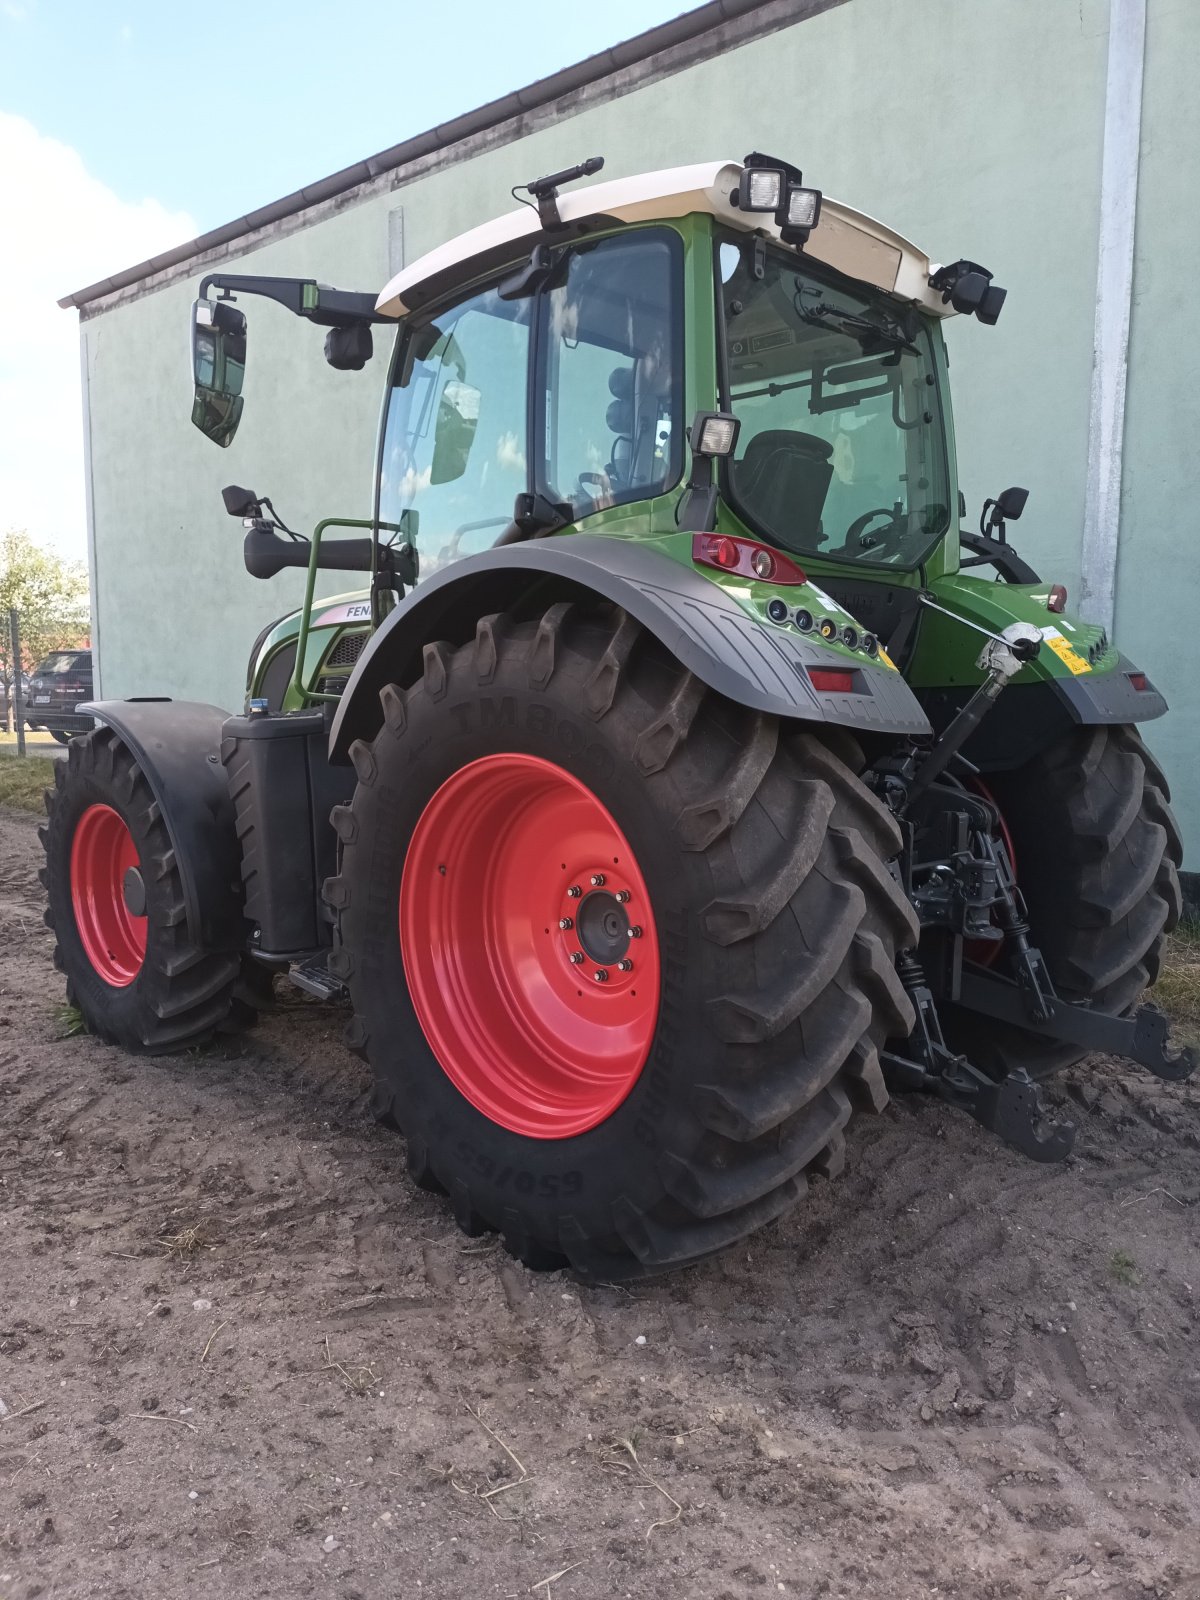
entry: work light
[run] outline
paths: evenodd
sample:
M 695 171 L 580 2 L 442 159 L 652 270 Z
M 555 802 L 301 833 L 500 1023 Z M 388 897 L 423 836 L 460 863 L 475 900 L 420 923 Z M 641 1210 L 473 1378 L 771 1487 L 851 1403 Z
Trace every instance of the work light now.
M 811 230 L 816 224 L 819 217 L 821 204 L 821 191 L 791 184 L 788 189 L 785 226 L 789 228 Z
M 781 207 L 784 191 L 784 173 L 778 169 L 750 169 L 744 172 L 739 189 L 738 197 L 741 208 L 749 211 L 775 212 Z
M 732 452 L 739 427 L 739 419 L 730 414 L 715 412 L 701 412 L 696 417 L 690 431 L 690 442 L 694 454 L 710 457 L 728 456 Z

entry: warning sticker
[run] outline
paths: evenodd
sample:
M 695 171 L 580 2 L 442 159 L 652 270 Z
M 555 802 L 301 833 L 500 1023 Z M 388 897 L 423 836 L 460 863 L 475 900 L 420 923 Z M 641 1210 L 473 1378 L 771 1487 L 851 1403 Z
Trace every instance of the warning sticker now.
M 1045 627 L 1040 630 L 1047 645 L 1069 669 L 1073 675 L 1080 675 L 1092 672 L 1092 668 L 1087 659 L 1076 650 L 1056 627 Z

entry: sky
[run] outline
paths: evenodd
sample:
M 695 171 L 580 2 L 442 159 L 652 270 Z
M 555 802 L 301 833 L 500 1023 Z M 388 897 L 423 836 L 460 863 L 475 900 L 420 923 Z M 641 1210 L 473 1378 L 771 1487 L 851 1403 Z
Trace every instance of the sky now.
M 688 0 L 610 0 L 595 9 L 554 0 L 452 0 L 434 7 L 409 0 L 246 0 L 224 11 L 167 0 L 0 0 L 0 524 L 0 530 L 18 526 L 71 558 L 86 558 L 77 315 L 57 307 L 59 297 L 159 252 L 689 9 Z

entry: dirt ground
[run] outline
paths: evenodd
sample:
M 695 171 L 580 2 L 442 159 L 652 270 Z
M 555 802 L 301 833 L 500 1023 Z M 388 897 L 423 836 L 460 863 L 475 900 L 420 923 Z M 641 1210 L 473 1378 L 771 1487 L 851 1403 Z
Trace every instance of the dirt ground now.
M 1200 1597 L 1200 1094 L 1095 1060 L 1064 1079 L 1060 1095 L 1081 1125 L 1076 1155 L 1061 1168 L 1032 1165 L 938 1104 L 907 1100 L 852 1129 L 849 1173 L 736 1254 L 630 1293 L 526 1272 L 489 1241 L 459 1236 L 441 1202 L 408 1183 L 399 1141 L 369 1120 L 362 1069 L 340 1044 L 341 1015 L 281 985 L 277 1009 L 245 1044 L 163 1061 L 129 1058 L 86 1037 L 54 1039 L 61 985 L 42 923 L 35 819 L 0 813 L 0 1555 L 0 1597 L 334 1597 L 338 1600 L 647 1597 L 1047 1597 Z

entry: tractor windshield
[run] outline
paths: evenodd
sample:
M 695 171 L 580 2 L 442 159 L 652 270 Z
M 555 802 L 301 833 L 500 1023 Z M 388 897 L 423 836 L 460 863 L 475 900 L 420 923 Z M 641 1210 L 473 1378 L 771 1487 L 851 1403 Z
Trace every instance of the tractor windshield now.
M 734 509 L 756 533 L 792 551 L 844 561 L 912 570 L 924 560 L 951 524 L 946 441 L 931 334 L 920 315 L 863 286 L 836 285 L 793 254 L 768 249 L 756 259 L 752 243 L 727 239 L 718 248 L 720 307 L 725 349 L 725 402 L 741 422 L 735 454 L 725 466 L 725 492 Z

